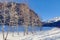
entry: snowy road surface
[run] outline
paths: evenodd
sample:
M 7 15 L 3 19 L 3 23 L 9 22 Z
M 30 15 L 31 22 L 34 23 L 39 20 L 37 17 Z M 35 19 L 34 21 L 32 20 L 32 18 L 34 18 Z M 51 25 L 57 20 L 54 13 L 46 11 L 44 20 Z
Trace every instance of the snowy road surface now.
M 10 32 L 8 36 L 7 40 L 60 40 L 60 29 L 56 28 L 51 29 L 53 30 L 45 31 L 39 31 L 33 34 L 29 32 L 29 34 L 24 36 L 22 31 L 21 33 L 20 31 L 19 35 L 18 36 L 16 32 L 15 32 L 13 37 L 12 34 L 14 34 Z M 0 34 L 0 40 L 3 40 L 1 31 Z M 5 32 L 5 34 L 6 34 L 6 33 Z

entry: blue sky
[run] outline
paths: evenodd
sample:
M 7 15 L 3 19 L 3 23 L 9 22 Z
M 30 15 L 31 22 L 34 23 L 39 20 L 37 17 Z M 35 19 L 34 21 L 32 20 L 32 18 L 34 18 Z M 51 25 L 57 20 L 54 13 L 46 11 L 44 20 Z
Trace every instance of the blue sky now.
M 33 9 L 39 16 L 40 18 L 41 16 L 42 20 L 47 20 L 55 17 L 59 17 L 60 15 L 60 0 L 29 0 L 31 1 L 30 4 L 31 9 Z
M 28 3 L 30 8 L 35 11 L 42 20 L 43 21 L 45 21 L 55 17 L 59 17 L 60 15 L 60 0 L 27 0 L 27 4 Z M 19 2 L 20 2 L 20 0 L 14 0 L 12 1 Z
M 55 17 L 59 17 L 60 15 L 60 0 L 28 0 L 28 2 L 26 3 L 28 3 L 30 8 L 35 11 L 42 20 L 43 21 L 48 20 Z M 16 1 L 19 2 L 21 0 Z

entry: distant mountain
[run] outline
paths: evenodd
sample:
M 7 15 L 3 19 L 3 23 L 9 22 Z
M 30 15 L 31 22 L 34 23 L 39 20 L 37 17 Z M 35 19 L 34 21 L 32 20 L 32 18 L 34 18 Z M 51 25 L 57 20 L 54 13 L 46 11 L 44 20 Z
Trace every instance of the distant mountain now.
M 43 26 L 54 27 L 60 27 L 60 17 L 56 17 L 54 18 L 49 20 L 43 24 Z
M 49 23 L 56 22 L 60 20 L 60 17 L 55 17 L 47 21 Z

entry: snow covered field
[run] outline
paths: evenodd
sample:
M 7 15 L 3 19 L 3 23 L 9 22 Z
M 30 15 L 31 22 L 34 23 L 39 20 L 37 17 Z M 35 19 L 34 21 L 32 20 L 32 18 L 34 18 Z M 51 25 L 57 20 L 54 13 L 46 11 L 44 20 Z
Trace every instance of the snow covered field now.
M 21 33 L 20 31 L 20 34 L 18 36 L 16 32 L 15 32 L 13 37 L 12 34 L 14 34 L 10 32 L 8 36 L 7 40 L 60 40 L 60 29 L 56 28 L 51 29 L 53 30 L 43 31 L 39 31 L 33 34 L 29 32 L 29 34 L 24 36 L 22 31 Z M 0 40 L 4 40 L 2 38 L 2 33 L 0 31 Z M 5 34 L 6 34 L 6 33 L 5 32 Z

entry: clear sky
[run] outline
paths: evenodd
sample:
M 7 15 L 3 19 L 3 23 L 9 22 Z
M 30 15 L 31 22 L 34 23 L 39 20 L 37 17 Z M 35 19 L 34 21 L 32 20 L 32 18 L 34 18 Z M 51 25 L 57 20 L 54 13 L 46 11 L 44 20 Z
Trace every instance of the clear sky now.
M 46 20 L 48 20 L 55 17 L 59 17 L 60 15 L 60 0 L 28 0 L 29 7 L 36 12 L 43 21 Z M 20 0 L 17 1 L 19 2 Z
M 42 20 L 47 20 L 55 17 L 59 17 L 60 15 L 60 0 L 31 0 L 29 1 L 30 3 L 31 10 L 32 8 L 39 16 L 40 18 L 41 16 Z
M 52 19 L 50 18 L 59 17 L 60 15 L 60 0 L 28 0 L 27 3 L 28 3 L 30 8 L 36 12 L 42 20 L 42 21 Z M 12 1 L 19 2 L 20 2 L 20 0 L 14 0 Z

